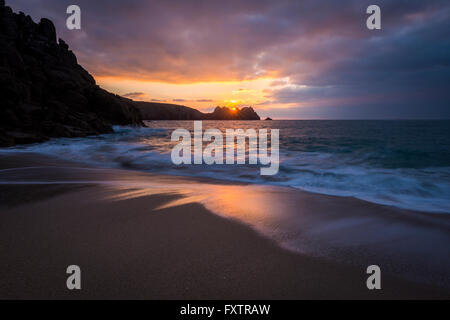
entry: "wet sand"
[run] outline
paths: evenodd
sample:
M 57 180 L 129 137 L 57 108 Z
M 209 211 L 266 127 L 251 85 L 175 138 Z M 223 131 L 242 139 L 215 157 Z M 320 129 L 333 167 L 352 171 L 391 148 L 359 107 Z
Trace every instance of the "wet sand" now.
M 276 210 L 274 216 L 283 216 L 285 206 L 292 206 L 288 199 L 296 203 L 304 201 L 306 206 L 293 211 L 312 210 L 325 211 L 320 205 L 335 208 L 328 218 L 340 212 L 340 216 L 355 216 L 362 205 L 369 214 L 380 209 L 364 202 L 348 202 L 354 199 L 345 199 L 340 202 L 334 198 L 281 189 L 270 189 L 271 199 L 279 199 L 280 203 L 273 208 L 260 199 L 268 198 L 266 189 L 251 188 L 244 185 L 208 183 L 189 178 L 167 177 L 117 170 L 72 169 L 68 163 L 38 161 L 36 155 L 0 157 L 0 167 L 10 169 L 0 171 L 1 190 L 0 222 L 0 299 L 48 298 L 69 299 L 87 298 L 190 299 L 332 299 L 356 298 L 363 299 L 450 298 L 450 290 L 427 284 L 421 284 L 382 274 L 382 290 L 369 291 L 366 287 L 365 265 L 339 263 L 332 259 L 318 258 L 287 249 L 292 243 L 290 230 L 278 235 L 275 223 L 283 227 L 283 220 L 270 218 L 270 212 L 249 206 L 262 201 L 261 206 Z M 82 291 L 69 291 L 66 287 L 66 267 L 73 264 L 80 265 L 82 272 Z M 317 222 L 305 221 L 305 225 L 317 229 Z M 393 213 L 386 209 L 380 213 L 388 216 Z M 206 189 L 216 195 L 201 193 Z M 357 208 L 352 212 L 345 211 L 350 207 Z M 237 199 L 235 194 L 240 194 L 243 200 Z M 9 170 L 17 167 L 25 170 Z

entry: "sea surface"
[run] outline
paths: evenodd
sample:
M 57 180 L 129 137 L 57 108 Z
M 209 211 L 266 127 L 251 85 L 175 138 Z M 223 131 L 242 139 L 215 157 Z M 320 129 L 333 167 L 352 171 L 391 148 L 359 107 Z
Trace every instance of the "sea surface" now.
M 450 121 L 444 120 L 428 121 L 424 120 L 414 121 L 281 120 L 277 121 L 203 121 L 203 129 L 216 128 L 222 131 L 233 128 L 280 129 L 280 166 L 278 174 L 273 176 L 260 176 L 260 165 L 173 165 L 171 159 L 171 151 L 176 142 L 171 142 L 171 133 L 177 128 L 193 129 L 193 121 L 157 121 L 145 122 L 149 128 L 115 127 L 115 133 L 83 138 L 57 138 L 44 143 L 19 146 L 1 150 L 1 152 L 37 152 L 102 167 L 123 168 L 172 175 L 195 176 L 250 183 L 288 186 L 316 193 L 340 196 L 349 196 L 375 203 L 428 212 L 450 213 Z

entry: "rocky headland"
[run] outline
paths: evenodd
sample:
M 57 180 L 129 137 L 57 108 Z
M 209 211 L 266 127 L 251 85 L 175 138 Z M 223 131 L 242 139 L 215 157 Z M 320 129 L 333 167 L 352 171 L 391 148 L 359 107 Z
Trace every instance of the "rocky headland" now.
M 58 39 L 53 22 L 43 17 L 39 23 L 35 23 L 30 16 L 22 12 L 16 13 L 6 5 L 4 0 L 0 0 L 0 147 L 12 146 L 17 144 L 42 142 L 54 137 L 78 137 L 113 132 L 113 125 L 127 125 L 142 126 L 144 120 L 259 120 L 259 117 L 251 107 L 238 108 L 234 110 L 224 107 L 218 107 L 211 113 L 203 113 L 192 108 L 176 105 L 134 101 L 109 92 L 99 87 L 92 75 L 79 64 L 75 55 L 64 40 Z

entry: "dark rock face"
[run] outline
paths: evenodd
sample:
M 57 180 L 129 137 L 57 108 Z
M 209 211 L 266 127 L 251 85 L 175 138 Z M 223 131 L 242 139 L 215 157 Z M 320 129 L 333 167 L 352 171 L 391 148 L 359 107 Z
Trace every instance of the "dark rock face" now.
M 56 41 L 56 31 L 52 22 L 44 18 L 37 24 L 28 16 L 21 12 L 16 14 L 0 0 L 0 146 L 11 146 L 17 144 L 45 141 L 51 137 L 77 137 L 112 132 L 112 125 L 142 125 L 141 114 L 132 101 L 110 93 L 97 86 L 93 77 L 77 63 L 76 57 L 63 40 Z
M 134 102 L 136 106 L 140 111 L 144 120 L 203 120 L 203 113 L 195 109 L 184 106 L 172 104 L 159 103 L 147 102 Z
M 244 107 L 240 109 L 236 107 L 236 108 L 221 107 L 217 106 L 213 112 L 209 114 L 205 114 L 207 120 L 260 120 L 260 118 L 257 114 L 252 107 Z
M 260 120 L 258 114 L 254 111 L 252 107 L 245 107 L 241 109 L 237 108 L 233 109 L 226 107 L 216 107 L 212 113 L 203 113 L 195 109 L 179 105 L 158 103 L 144 102 L 135 102 L 136 106 L 140 109 L 144 120 Z

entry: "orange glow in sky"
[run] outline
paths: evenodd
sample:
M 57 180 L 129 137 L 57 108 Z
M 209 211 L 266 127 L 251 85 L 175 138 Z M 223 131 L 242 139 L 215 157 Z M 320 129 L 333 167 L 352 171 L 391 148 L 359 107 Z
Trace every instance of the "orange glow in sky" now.
M 269 98 L 267 95 L 267 90 L 275 79 L 271 78 L 261 78 L 253 80 L 243 81 L 207 82 L 181 84 L 177 83 L 168 83 L 136 80 L 118 77 L 107 77 L 95 76 L 98 84 L 102 87 L 119 95 L 125 96 L 135 100 L 178 104 L 196 108 L 200 110 L 209 112 L 217 106 L 225 106 L 232 107 L 234 111 L 236 106 L 252 106 L 257 109 L 270 109 L 271 105 L 267 102 Z M 130 93 L 134 95 L 126 95 Z

